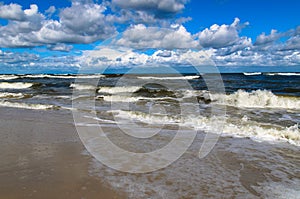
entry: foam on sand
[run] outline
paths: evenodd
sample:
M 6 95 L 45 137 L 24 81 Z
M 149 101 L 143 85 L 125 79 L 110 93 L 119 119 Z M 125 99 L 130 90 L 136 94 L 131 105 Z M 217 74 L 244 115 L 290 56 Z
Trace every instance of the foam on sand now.
M 222 133 L 223 136 L 231 136 L 244 138 L 249 137 L 256 141 L 264 141 L 275 142 L 279 141 L 288 142 L 294 145 L 300 146 L 300 130 L 298 124 L 288 127 L 275 127 L 271 125 L 271 124 L 267 126 L 264 124 L 246 120 L 237 124 L 232 122 L 224 122 L 223 128 L 223 132 L 215 132 L 215 125 L 213 121 L 217 121 L 210 118 L 202 116 L 192 117 L 184 117 L 180 118 L 175 116 L 161 115 L 156 115 L 133 111 L 114 110 L 116 111 L 111 111 L 118 117 L 124 119 L 138 120 L 145 123 L 152 124 L 176 124 L 192 128 L 196 130 L 201 130 L 210 133 Z M 219 119 L 222 121 L 222 118 Z
M 22 103 L 12 102 L 4 101 L 0 101 L 0 106 L 4 107 L 15 108 L 29 109 L 34 110 L 43 110 L 52 109 L 59 108 L 53 105 L 39 104 L 32 104 Z

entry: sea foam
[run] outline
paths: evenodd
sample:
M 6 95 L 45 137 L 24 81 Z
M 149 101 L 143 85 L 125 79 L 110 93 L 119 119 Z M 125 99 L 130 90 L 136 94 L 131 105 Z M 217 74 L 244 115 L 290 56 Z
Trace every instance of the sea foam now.
M 1 82 L 0 85 L 0 89 L 24 89 L 29 88 L 33 86 L 33 83 L 29 83 L 17 82 L 11 83 L 5 82 Z
M 300 99 L 296 97 L 279 96 L 274 94 L 270 91 L 264 90 L 258 90 L 250 92 L 247 92 L 243 90 L 238 90 L 238 91 L 232 94 L 227 95 L 225 94 L 210 94 L 210 99 L 216 103 L 224 104 L 226 105 L 245 108 L 273 108 L 294 109 L 300 109 Z
M 0 106 L 12 108 L 20 108 L 25 109 L 40 110 L 44 110 L 57 108 L 53 105 L 39 104 L 32 104 L 22 103 L 12 102 L 4 101 L 0 101 Z
M 127 87 L 123 86 L 125 87 L 100 87 L 100 90 L 99 88 L 98 93 L 106 93 L 110 94 L 121 93 L 132 93 L 137 91 L 142 87 L 132 86 Z
M 298 124 L 292 126 L 286 127 L 274 127 L 270 124 L 269 126 L 259 123 L 248 120 L 244 120 L 238 124 L 224 120 L 224 118 L 210 118 L 202 116 L 193 117 L 185 116 L 178 117 L 174 116 L 162 115 L 156 115 L 133 111 L 114 110 L 113 112 L 117 117 L 127 120 L 125 119 L 137 120 L 145 123 L 152 124 L 159 124 L 163 125 L 168 124 L 178 124 L 178 125 L 192 128 L 196 130 L 201 130 L 210 133 L 216 133 L 220 134 L 224 136 L 232 136 L 242 138 L 249 137 L 256 141 L 267 141 L 274 142 L 280 141 L 287 142 L 294 145 L 300 146 L 300 132 Z M 225 121 L 222 123 L 220 123 L 223 128 L 222 132 L 215 132 L 216 125 L 213 121 Z

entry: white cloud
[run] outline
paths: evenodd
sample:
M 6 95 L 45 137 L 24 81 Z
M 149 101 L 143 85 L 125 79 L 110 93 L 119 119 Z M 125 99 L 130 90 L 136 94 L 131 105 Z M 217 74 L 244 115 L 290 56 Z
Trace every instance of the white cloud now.
M 51 16 L 56 12 L 56 10 L 55 6 L 50 6 L 45 12 L 46 16 L 47 14 L 49 18 Z
M 204 52 L 219 65 L 235 66 L 240 65 L 300 65 L 300 26 L 295 29 L 284 32 L 279 32 L 275 30 L 271 30 L 270 34 L 261 33 L 253 44 L 251 38 L 240 36 L 241 29 L 249 23 L 241 23 L 237 17 L 232 24 L 225 24 L 221 25 L 215 24 L 194 35 L 189 32 L 182 24 L 192 19 L 188 18 L 173 17 L 183 10 L 188 0 L 132 0 L 126 1 L 120 0 L 104 1 L 100 3 L 95 3 L 91 0 L 73 0 L 70 7 L 58 9 L 51 5 L 43 14 L 39 11 L 38 6 L 34 4 L 27 8 L 23 8 L 17 4 L 0 5 L 0 18 L 8 20 L 8 24 L 0 26 L 0 47 L 7 48 L 44 46 L 51 50 L 69 52 L 72 48 L 72 44 L 77 43 L 83 44 L 104 40 L 116 33 L 117 28 L 126 29 L 121 38 L 113 41 L 114 45 L 130 48 L 119 52 L 122 56 L 114 51 L 95 51 L 95 55 L 89 58 L 91 64 L 111 64 L 120 67 L 126 65 L 141 65 L 186 64 L 191 59 L 197 60 L 201 58 L 200 52 Z M 0 51 L 0 57 L 1 65 L 20 65 L 28 66 L 32 65 L 36 66 L 41 65 L 52 67 L 65 64 L 76 67 L 80 64 L 75 57 L 56 57 L 40 58 L 37 54 L 13 53 Z M 152 55 L 137 52 L 150 49 L 155 51 Z M 189 49 L 200 49 L 204 47 L 201 51 L 196 52 Z M 59 14 L 54 18 L 50 18 L 53 13 Z M 129 26 L 127 24 L 139 24 Z M 80 57 L 81 61 L 85 58 Z M 283 37 L 287 38 L 281 41 Z
M 241 27 L 242 26 L 248 25 L 248 23 L 243 23 L 245 24 L 240 25 L 240 20 L 236 17 L 234 21 L 231 25 L 226 25 L 224 24 L 220 26 L 216 24 L 212 25 L 209 29 L 207 28 L 198 34 L 200 43 L 203 47 L 221 48 L 233 45 L 240 42 L 240 38 L 238 32 L 238 31 Z M 245 37 L 241 39 L 245 40 Z
M 60 14 L 60 22 L 66 29 L 66 31 L 70 31 L 77 34 L 81 35 L 85 35 L 94 36 L 98 39 L 102 39 L 107 38 L 107 36 L 113 33 L 116 29 L 106 20 L 106 16 L 102 13 L 107 9 L 103 5 L 95 4 L 87 4 L 73 3 L 71 7 L 64 9 Z
M 21 6 L 17 4 L 12 3 L 8 5 L 1 5 L 0 3 L 0 18 L 6 19 L 9 20 L 16 20 L 21 21 L 25 19 L 25 15 L 23 11 Z
M 21 6 L 16 4 L 2 5 L 0 9 L 8 9 L 8 11 L 0 12 L 2 16 L 10 20 L 8 24 L 4 26 L 0 26 L 0 47 L 29 47 L 60 43 L 88 43 L 107 38 L 116 31 L 112 23 L 107 21 L 106 16 L 102 13 L 107 9 L 103 6 L 98 4 L 81 4 L 74 2 L 72 6 L 61 10 L 60 16 L 60 20 L 47 19 L 43 14 L 38 11 L 38 8 L 36 4 L 31 5 L 29 9 L 22 10 Z M 49 13 L 55 11 L 55 7 L 50 9 Z
M 25 9 L 24 12 L 27 16 L 32 16 L 37 14 L 38 12 L 38 6 L 35 4 L 31 4 L 30 7 L 30 9 Z
M 52 45 L 48 45 L 48 47 L 47 47 L 49 50 L 56 51 L 68 52 L 72 50 L 73 48 L 73 46 L 72 45 L 68 45 L 61 43 L 57 43 L 59 44 Z
M 103 47 L 97 50 L 85 52 L 85 53 L 81 58 L 81 66 L 88 68 L 102 68 L 111 67 L 115 68 L 132 67 L 160 67 L 165 66 L 169 67 L 178 66 L 191 66 L 192 64 L 209 66 L 214 64 L 211 58 L 206 51 L 180 50 L 157 50 L 153 53 L 149 55 L 144 53 L 136 52 L 129 48 L 110 48 L 108 45 L 107 47 Z
M 297 36 L 292 37 L 286 41 L 285 46 L 281 49 L 284 50 L 300 50 L 300 35 L 295 35 Z
M 270 35 L 266 35 L 265 33 L 260 34 L 262 35 L 257 36 L 256 40 L 254 44 L 255 45 L 265 45 L 270 44 L 274 42 L 283 36 L 283 34 L 277 32 L 277 30 L 272 29 Z
M 185 49 L 198 48 L 199 46 L 198 42 L 194 39 L 192 35 L 181 25 L 177 25 L 170 29 L 170 28 L 147 27 L 144 25 L 140 24 L 131 27 L 126 30 L 123 34 L 121 39 L 115 42 L 117 45 L 129 47 L 137 49 L 161 48 L 166 49 Z
M 185 4 L 189 1 L 185 0 L 126 0 L 128 1 L 120 0 L 112 0 L 112 4 L 120 7 L 123 8 L 131 9 L 142 10 L 167 13 L 175 13 L 180 11 L 184 9 L 185 8 Z

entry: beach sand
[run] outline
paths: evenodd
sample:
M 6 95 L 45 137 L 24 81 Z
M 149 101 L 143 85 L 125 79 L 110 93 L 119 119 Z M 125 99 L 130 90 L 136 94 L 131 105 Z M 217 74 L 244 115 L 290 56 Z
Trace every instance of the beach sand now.
M 71 113 L 62 113 L 58 111 L 40 111 L 36 111 L 19 109 L 1 108 L 0 121 L 1 130 L 0 139 L 1 152 L 0 155 L 0 198 L 10 199 L 29 198 L 47 199 L 60 198 L 115 198 L 115 199 L 127 197 L 120 192 L 117 193 L 109 188 L 109 185 L 104 182 L 98 177 L 89 175 L 88 168 L 92 157 L 83 153 L 84 148 L 79 139 L 74 126 Z
M 233 198 L 288 198 L 289 192 L 297 196 L 297 181 L 300 177 L 299 173 L 300 160 L 298 148 L 284 144 L 279 146 L 255 142 L 246 138 L 240 139 L 229 137 L 221 137 L 213 150 L 206 158 L 199 160 L 197 154 L 202 137 L 200 133 L 193 146 L 178 160 L 165 169 L 146 174 L 129 174 L 118 172 L 104 166 L 89 155 L 80 141 L 73 123 L 71 111 L 48 110 L 43 111 L 7 108 L 0 108 L 0 123 L 1 127 L 0 142 L 1 149 L 0 158 L 0 198 L 8 199 L 31 198 L 45 199 L 62 198 L 108 199 L 131 198 Z

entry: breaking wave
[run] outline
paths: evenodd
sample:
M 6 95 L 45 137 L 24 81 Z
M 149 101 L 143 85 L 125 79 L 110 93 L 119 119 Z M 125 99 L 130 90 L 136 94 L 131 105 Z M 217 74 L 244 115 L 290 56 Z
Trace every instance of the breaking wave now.
M 282 76 L 300 76 L 300 73 L 266 73 L 266 75 L 271 76 L 277 76 L 275 75 Z
M 12 75 L 0 75 L 0 80 L 10 80 L 20 78 L 18 76 Z
M 259 75 L 263 74 L 260 72 L 255 72 L 251 73 L 242 73 L 247 76 Z
M 99 88 L 98 93 L 106 93 L 110 94 L 121 93 L 132 93 L 137 91 L 142 87 L 132 86 L 127 87 L 123 86 L 125 87 L 100 87 L 100 90 Z
M 294 97 L 278 96 L 274 94 L 270 91 L 264 90 L 258 90 L 250 92 L 247 92 L 243 90 L 238 90 L 238 91 L 232 94 L 227 95 L 225 94 L 209 94 L 211 100 L 216 103 L 223 104 L 231 106 L 246 108 L 273 108 L 294 109 L 300 109 L 300 98 Z
M 73 83 L 75 84 L 71 84 L 70 87 L 74 89 L 81 90 L 94 90 L 97 88 L 95 86 L 91 85 L 77 84 Z
M 0 98 L 18 98 L 18 99 L 26 97 L 25 96 L 25 95 L 21 93 L 13 93 L 3 92 L 5 93 L 0 93 Z
M 96 74 L 94 75 L 49 75 L 45 74 L 43 75 L 37 74 L 39 75 L 25 75 L 21 77 L 26 78 L 46 78 L 67 79 L 73 79 L 77 78 L 81 79 L 85 79 L 100 78 L 105 77 L 105 75 Z
M 1 82 L 0 85 L 0 89 L 24 89 L 32 87 L 35 84 L 31 83 L 15 82 L 16 83 Z

